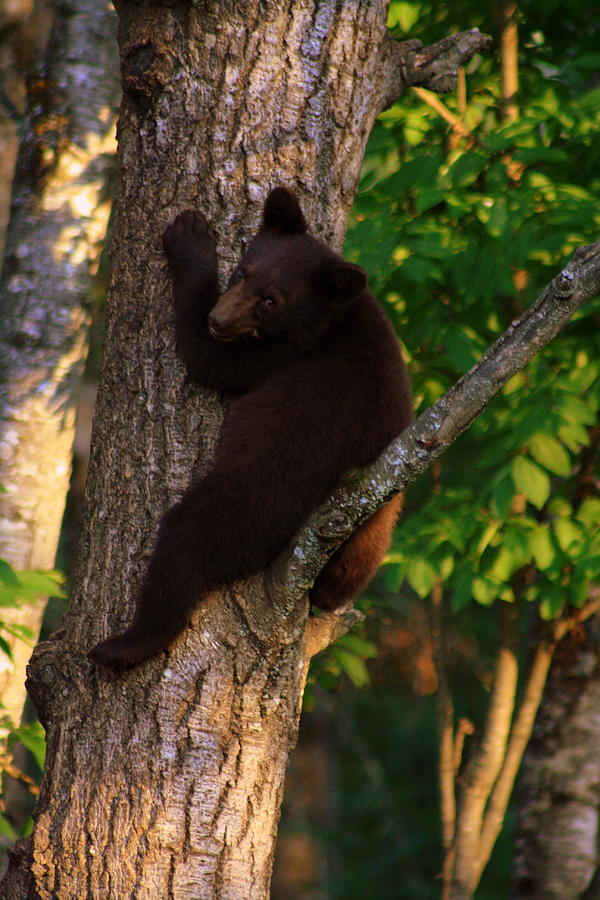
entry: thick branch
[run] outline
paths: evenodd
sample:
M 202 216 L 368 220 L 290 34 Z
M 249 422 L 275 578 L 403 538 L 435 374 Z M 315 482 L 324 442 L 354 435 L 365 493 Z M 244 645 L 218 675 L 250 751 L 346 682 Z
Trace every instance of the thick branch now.
M 564 268 L 543 291 L 530 307 L 488 350 L 477 364 L 391 444 L 371 467 L 348 477 L 323 507 L 315 512 L 273 569 L 272 592 L 277 603 L 291 608 L 311 585 L 328 557 L 352 532 L 358 524 L 370 516 L 394 494 L 411 483 L 439 457 L 482 411 L 508 380 L 531 360 L 564 326 L 576 310 L 600 290 L 600 241 L 578 249 Z M 326 526 L 335 520 L 334 530 Z
M 425 87 L 437 93 L 447 93 L 453 90 L 457 83 L 459 67 L 463 65 L 477 54 L 487 49 L 492 42 L 490 37 L 480 33 L 477 28 L 469 31 L 448 36 L 428 47 L 423 47 L 420 41 L 414 40 L 398 43 L 389 34 L 382 44 L 383 65 L 385 72 L 385 88 L 383 93 L 381 109 L 385 109 L 396 101 L 407 88 L 416 86 Z

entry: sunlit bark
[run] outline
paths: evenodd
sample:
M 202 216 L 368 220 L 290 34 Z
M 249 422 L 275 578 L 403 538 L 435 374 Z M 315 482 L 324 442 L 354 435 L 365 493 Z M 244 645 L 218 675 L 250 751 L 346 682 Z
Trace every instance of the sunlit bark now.
M 108 186 L 114 153 L 115 108 L 119 91 L 117 57 L 115 47 L 116 15 L 107 5 L 82 0 L 59 4 L 47 50 L 30 85 L 27 111 L 23 120 L 0 289 L 0 481 L 8 491 L 0 496 L 0 555 L 18 569 L 53 568 L 69 478 L 77 385 L 86 352 L 86 330 L 90 308 L 90 287 L 106 227 L 109 204 Z M 17 638 L 13 643 L 14 664 L 0 673 L 0 693 L 7 715 L 18 724 L 24 700 L 25 667 L 32 648 Z M 18 610 L 2 609 L 2 620 L 25 625 L 37 636 L 43 610 L 41 601 Z

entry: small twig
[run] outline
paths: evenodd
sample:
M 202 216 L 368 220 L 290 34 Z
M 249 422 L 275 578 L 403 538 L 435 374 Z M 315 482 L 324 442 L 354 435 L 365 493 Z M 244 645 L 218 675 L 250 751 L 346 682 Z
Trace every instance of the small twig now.
M 10 776 L 10 777 L 24 785 L 31 795 L 37 797 L 39 794 L 39 787 L 32 778 L 16 766 L 14 764 L 8 756 L 0 757 L 0 769 Z
M 458 774 L 462 761 L 465 741 L 465 737 L 475 734 L 475 727 L 472 721 L 466 717 L 462 717 L 459 721 L 457 727 L 454 744 L 454 754 L 453 763 L 455 775 Z
M 433 94 L 421 87 L 414 87 L 413 89 L 420 99 L 428 105 L 435 111 L 452 127 L 455 132 L 464 137 L 472 137 L 472 133 L 468 130 L 459 117 L 450 111 L 442 101 Z
M 23 119 L 23 116 L 16 107 L 3 87 L 0 84 L 0 103 L 5 109 L 10 119 L 18 125 L 20 125 Z
M 437 719 L 439 752 L 438 765 L 438 776 L 444 857 L 442 874 L 444 887 L 441 900 L 447 900 L 453 865 L 453 845 L 456 817 L 455 775 L 454 760 L 454 714 L 452 696 L 448 683 L 446 656 L 443 635 L 442 612 L 443 588 L 441 579 L 437 578 L 430 596 L 432 611 L 432 637 L 433 655 L 438 679 L 437 706 Z

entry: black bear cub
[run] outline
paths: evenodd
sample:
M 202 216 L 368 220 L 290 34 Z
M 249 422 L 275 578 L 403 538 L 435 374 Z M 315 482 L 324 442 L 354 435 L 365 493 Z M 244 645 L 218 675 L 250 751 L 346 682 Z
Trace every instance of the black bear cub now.
M 168 647 L 185 628 L 197 603 L 207 591 L 262 571 L 281 552 L 312 511 L 323 502 L 346 470 L 370 464 L 411 419 L 410 390 L 395 334 L 367 287 L 366 275 L 307 232 L 307 225 L 296 197 L 282 186 L 271 191 L 265 203 L 261 227 L 236 269 L 225 293 L 219 298 L 215 237 L 202 213 L 183 211 L 165 231 L 163 241 L 173 281 L 177 350 L 192 381 L 237 396 L 226 415 L 213 466 L 162 518 L 156 544 L 138 596 L 134 619 L 126 631 L 93 647 L 90 658 L 109 667 L 135 664 Z M 310 592 L 310 601 L 325 611 L 348 606 L 371 578 L 388 547 L 399 504 L 397 497 L 366 522 L 331 558 Z

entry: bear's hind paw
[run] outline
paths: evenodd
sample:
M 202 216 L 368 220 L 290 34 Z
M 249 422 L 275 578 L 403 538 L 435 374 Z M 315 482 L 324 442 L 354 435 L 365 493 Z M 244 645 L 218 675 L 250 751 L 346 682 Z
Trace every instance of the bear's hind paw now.
M 138 634 L 126 633 L 107 639 L 95 645 L 88 653 L 88 657 L 94 662 L 102 666 L 113 669 L 120 669 L 136 665 L 165 649 L 168 643 L 165 639 L 165 635 L 136 633 Z

